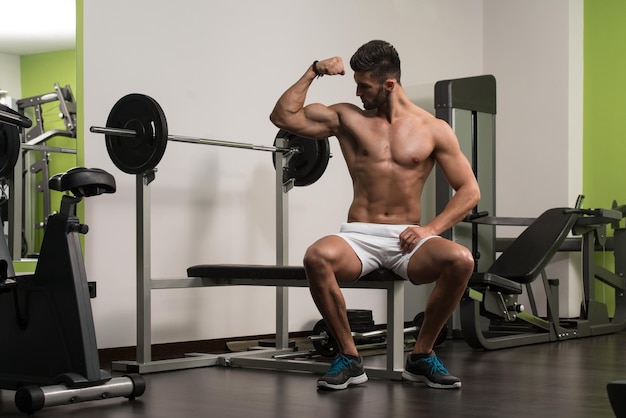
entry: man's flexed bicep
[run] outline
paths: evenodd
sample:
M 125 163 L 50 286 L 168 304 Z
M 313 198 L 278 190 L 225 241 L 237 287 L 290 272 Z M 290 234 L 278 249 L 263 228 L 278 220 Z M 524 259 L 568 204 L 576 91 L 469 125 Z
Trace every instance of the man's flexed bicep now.
M 314 138 L 323 138 L 333 135 L 339 125 L 339 117 L 336 109 L 320 104 L 312 104 L 304 106 L 309 87 L 315 78 L 324 74 L 333 75 L 344 74 L 343 64 L 340 57 L 333 57 L 310 66 L 302 77 L 281 96 L 275 106 L 270 116 L 270 120 L 278 127 L 299 135 Z
M 284 117 L 275 119 L 272 112 L 271 121 L 278 127 L 298 135 L 311 138 L 326 138 L 335 134 L 339 125 L 339 117 L 336 111 L 332 108 L 318 103 L 314 103 L 306 106 L 296 112 L 290 113 Z

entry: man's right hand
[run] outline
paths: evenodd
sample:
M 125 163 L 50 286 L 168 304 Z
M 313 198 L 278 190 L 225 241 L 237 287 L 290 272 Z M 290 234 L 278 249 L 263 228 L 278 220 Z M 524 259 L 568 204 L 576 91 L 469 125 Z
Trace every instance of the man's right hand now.
M 338 56 L 330 58 L 317 62 L 316 67 L 319 73 L 325 75 L 345 75 L 345 71 L 342 58 Z

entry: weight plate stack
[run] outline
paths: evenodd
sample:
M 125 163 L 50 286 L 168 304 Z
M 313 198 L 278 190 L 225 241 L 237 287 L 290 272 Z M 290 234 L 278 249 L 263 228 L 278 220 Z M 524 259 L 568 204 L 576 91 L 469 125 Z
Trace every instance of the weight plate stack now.
M 360 333 L 367 332 L 375 330 L 375 325 L 373 319 L 372 311 L 370 310 L 352 309 L 354 310 L 347 310 L 347 315 L 350 326 L 352 332 L 356 332 Z

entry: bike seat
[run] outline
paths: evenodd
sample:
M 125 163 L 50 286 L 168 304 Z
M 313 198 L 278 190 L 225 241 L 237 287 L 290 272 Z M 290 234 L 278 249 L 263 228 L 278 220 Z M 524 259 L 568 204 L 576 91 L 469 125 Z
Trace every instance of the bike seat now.
M 68 191 L 72 192 L 76 197 L 87 197 L 99 195 L 105 193 L 114 193 L 116 190 L 115 178 L 107 172 L 101 169 L 95 168 L 75 167 L 64 173 L 60 173 L 53 176 L 49 179 L 49 187 L 54 190 L 63 192 Z

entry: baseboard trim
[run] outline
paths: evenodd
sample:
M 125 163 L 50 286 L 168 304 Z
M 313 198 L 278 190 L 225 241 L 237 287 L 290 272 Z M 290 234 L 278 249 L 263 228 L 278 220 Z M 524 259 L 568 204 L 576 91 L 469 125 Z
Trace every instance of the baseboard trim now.
M 275 338 L 275 334 L 258 335 L 235 337 L 205 340 L 180 342 L 157 344 L 153 344 L 151 354 L 152 360 L 161 360 L 181 357 L 188 353 L 206 353 L 215 354 L 226 353 L 230 351 L 227 346 L 228 342 L 249 341 L 271 339 Z M 98 350 L 101 367 L 110 370 L 112 361 L 135 361 L 137 356 L 136 346 L 128 346 L 126 347 L 108 348 Z M 295 338 L 310 336 L 310 331 L 289 333 L 289 338 Z

